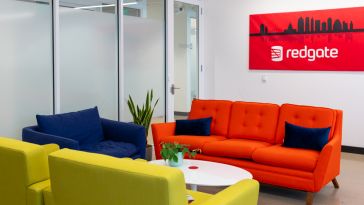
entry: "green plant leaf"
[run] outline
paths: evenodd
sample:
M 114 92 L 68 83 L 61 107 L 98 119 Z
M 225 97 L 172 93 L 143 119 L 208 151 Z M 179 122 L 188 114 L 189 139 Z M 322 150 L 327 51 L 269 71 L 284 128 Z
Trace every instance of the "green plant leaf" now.
M 144 125 L 148 125 L 144 122 L 146 122 L 146 118 L 150 111 L 150 108 L 144 108 L 146 109 L 142 112 L 141 119 Z
M 154 109 L 157 105 L 160 99 L 161 98 L 158 98 L 155 103 L 153 107 L 153 111 Z
M 138 118 L 137 114 L 135 110 L 135 105 L 133 100 L 131 96 L 129 95 L 128 105 L 130 112 L 131 113 L 133 118 L 133 122 L 137 124 L 138 122 Z
M 189 153 L 189 149 L 185 147 L 185 148 L 182 149 L 183 156 L 185 153 Z
M 191 151 L 188 149 L 188 145 L 180 144 L 176 142 L 172 143 L 168 142 L 169 143 L 164 143 L 164 142 L 160 144 L 162 145 L 160 146 L 162 147 L 161 154 L 163 152 L 162 158 L 164 159 L 173 160 L 173 162 L 176 157 L 178 160 L 177 154 L 181 151 L 184 156 L 187 152 L 189 158 L 193 158 L 196 156 L 197 152 L 195 151 Z
M 148 89 L 145 101 L 146 102 L 142 105 L 137 105 L 132 98 L 130 94 L 127 101 L 128 108 L 133 118 L 134 123 L 145 127 L 146 131 L 146 135 L 148 135 L 149 129 L 153 115 L 154 112 L 157 105 L 159 101 L 159 97 L 153 104 L 154 94 L 154 92 L 152 88 L 150 91 Z
M 146 109 L 147 108 L 151 107 L 150 106 L 150 95 L 148 90 L 145 104 Z
M 138 119 L 141 114 L 140 115 L 141 111 L 141 110 L 139 106 L 139 105 L 136 106 L 137 110 L 136 108 L 137 112 L 137 113 Z
M 173 155 L 173 156 L 172 160 L 177 163 L 178 162 L 178 158 L 177 155 Z
M 160 152 L 161 155 L 164 160 L 168 159 L 167 150 L 161 150 L 161 154 Z

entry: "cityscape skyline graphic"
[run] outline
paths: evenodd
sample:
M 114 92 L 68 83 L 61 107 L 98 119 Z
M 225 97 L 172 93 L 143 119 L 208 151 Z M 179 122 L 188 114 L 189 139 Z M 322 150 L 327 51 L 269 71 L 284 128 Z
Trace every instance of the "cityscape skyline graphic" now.
M 334 33 L 357 32 L 364 32 L 364 28 L 355 28 L 352 20 L 349 21 L 351 22 L 343 21 L 339 19 L 334 19 L 330 17 L 325 21 L 311 17 L 304 17 L 300 16 L 297 21 L 296 27 L 293 26 L 292 23 L 289 23 L 286 29 L 281 32 L 270 32 L 268 27 L 262 23 L 259 28 L 259 33 L 251 33 L 250 36 L 258 36 L 281 35 L 288 35 L 307 34 L 311 34 Z

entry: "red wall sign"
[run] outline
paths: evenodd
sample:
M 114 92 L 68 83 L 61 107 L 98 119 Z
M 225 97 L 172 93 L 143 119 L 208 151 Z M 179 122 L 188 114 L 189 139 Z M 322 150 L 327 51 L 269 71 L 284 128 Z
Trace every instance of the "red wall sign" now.
M 249 65 L 250 69 L 259 70 L 309 70 L 332 71 L 364 71 L 364 7 L 352 8 L 311 11 L 269 14 L 250 15 L 250 48 Z

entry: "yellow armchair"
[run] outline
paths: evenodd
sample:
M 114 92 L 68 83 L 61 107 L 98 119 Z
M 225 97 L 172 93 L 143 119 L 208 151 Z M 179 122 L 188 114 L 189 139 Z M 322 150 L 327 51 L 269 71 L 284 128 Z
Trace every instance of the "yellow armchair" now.
M 189 194 L 193 196 L 196 200 L 189 205 L 256 205 L 258 201 L 259 189 L 259 183 L 255 180 L 246 179 L 248 180 L 243 180 L 214 195 L 208 195 L 204 193 L 195 192 L 189 191 Z
M 9 205 L 43 205 L 43 194 L 42 196 L 43 189 L 50 185 L 49 178 L 49 173 L 47 157 L 47 154 L 58 149 L 58 145 L 51 145 L 41 146 L 12 139 L 0 137 L 0 204 Z
M 46 205 L 138 205 L 187 205 L 187 193 L 191 194 L 196 200 L 190 205 L 256 205 L 257 203 L 259 184 L 254 180 L 244 180 L 215 195 L 187 191 L 182 172 L 178 169 L 150 164 L 148 163 L 132 160 L 115 158 L 108 156 L 66 149 L 52 153 L 49 157 L 51 188 L 45 189 L 44 194 Z

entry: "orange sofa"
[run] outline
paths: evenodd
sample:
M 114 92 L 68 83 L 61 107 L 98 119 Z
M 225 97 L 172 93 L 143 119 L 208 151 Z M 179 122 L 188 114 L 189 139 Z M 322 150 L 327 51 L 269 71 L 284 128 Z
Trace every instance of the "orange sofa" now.
M 306 204 L 312 204 L 313 198 L 313 193 L 318 192 L 327 184 L 332 181 L 336 189 L 339 187 L 335 177 L 339 175 L 340 169 L 341 142 L 342 136 L 342 111 L 333 109 L 289 104 L 278 105 L 266 103 L 236 102 L 218 100 L 194 100 L 189 115 L 189 119 L 212 117 L 211 136 L 174 136 L 175 123 L 161 123 L 152 125 L 153 138 L 155 147 L 155 152 L 157 159 L 161 159 L 160 152 L 160 142 L 176 142 L 190 145 L 190 149 L 201 149 L 201 154 L 196 155 L 196 159 L 218 162 L 237 166 L 250 171 L 257 180 L 264 183 L 300 190 L 307 192 Z M 328 142 L 321 152 L 313 150 L 282 147 L 285 134 L 285 121 L 299 126 L 315 128 L 331 127 Z

